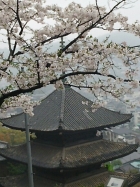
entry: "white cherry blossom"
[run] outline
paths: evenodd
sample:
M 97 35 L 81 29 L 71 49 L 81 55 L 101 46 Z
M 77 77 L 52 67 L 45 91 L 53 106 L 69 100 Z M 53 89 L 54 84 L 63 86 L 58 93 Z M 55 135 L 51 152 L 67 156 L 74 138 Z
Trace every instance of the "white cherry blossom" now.
M 109 10 L 104 7 L 100 7 L 95 4 L 89 4 L 88 6 L 84 7 L 77 3 L 70 3 L 67 7 L 63 8 L 56 5 L 47 5 L 45 0 L 5 0 L 0 2 L 0 31 L 4 44 L 6 43 L 10 53 L 5 57 L 3 53 L 0 54 L 0 83 L 3 79 L 7 81 L 7 85 L 0 90 L 0 101 L 1 109 L 5 109 L 9 107 L 22 107 L 24 111 L 33 116 L 33 107 L 34 105 L 31 98 L 26 94 L 35 90 L 51 84 L 55 85 L 56 89 L 64 89 L 64 84 L 80 88 L 86 88 L 94 95 L 95 99 L 93 103 L 93 111 L 106 103 L 104 99 L 111 96 L 119 99 L 127 93 L 132 93 L 134 89 L 139 87 L 139 82 L 138 78 L 139 72 L 139 58 L 140 52 L 138 48 L 131 46 L 127 46 L 125 40 L 121 45 L 111 42 L 109 43 L 108 39 L 100 43 L 96 37 L 88 34 L 90 31 L 98 28 L 112 32 L 114 30 L 122 30 L 133 34 L 140 37 L 140 23 L 137 21 L 130 25 L 128 18 L 117 12 L 118 8 L 126 5 L 126 0 L 119 0 L 115 1 Z M 69 41 L 62 47 L 53 52 L 50 52 L 50 47 L 55 46 L 55 42 L 59 42 L 62 38 Z M 24 67 L 24 71 L 20 70 Z M 123 66 L 123 71 L 120 70 Z

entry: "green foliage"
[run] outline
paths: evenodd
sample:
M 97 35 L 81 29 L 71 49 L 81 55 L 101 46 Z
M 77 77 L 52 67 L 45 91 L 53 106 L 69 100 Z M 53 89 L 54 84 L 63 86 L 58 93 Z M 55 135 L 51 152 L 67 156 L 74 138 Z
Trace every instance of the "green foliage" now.
M 27 170 L 27 166 L 22 164 L 17 163 L 13 163 L 9 162 L 7 164 L 7 169 L 9 174 L 12 175 L 17 175 L 25 173 Z
M 107 166 L 108 171 L 114 171 L 114 169 L 112 169 L 116 166 L 118 166 L 122 165 L 122 162 L 118 159 L 110 162 L 105 163 L 106 168 Z
M 60 49 L 59 51 L 58 49 L 57 55 L 60 57 L 62 54 L 62 49 Z
M 117 160 L 112 161 L 112 165 L 115 166 L 122 165 L 122 164 L 121 160 L 117 159 Z
M 97 186 L 98 187 L 104 187 L 104 184 L 99 184 L 101 185 Z
M 115 171 L 113 169 L 113 165 L 112 164 L 108 164 L 108 171 Z
M 1 123 L 0 125 L 0 141 L 5 141 L 9 143 L 11 145 L 16 145 L 20 144 L 25 143 L 26 139 L 25 132 L 20 132 L 22 131 L 10 129 L 6 127 L 3 127 Z

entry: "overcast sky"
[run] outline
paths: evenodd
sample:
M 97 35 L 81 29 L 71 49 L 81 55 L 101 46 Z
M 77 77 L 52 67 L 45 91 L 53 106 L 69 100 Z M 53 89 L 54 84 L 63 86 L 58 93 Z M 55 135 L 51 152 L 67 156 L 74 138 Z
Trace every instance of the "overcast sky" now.
M 129 22 L 132 23 L 136 21 L 137 20 L 139 20 L 140 21 L 139 13 L 140 5 L 140 0 L 126 0 L 127 2 L 132 1 L 130 2 L 134 1 L 133 2 L 135 1 L 135 3 L 130 4 L 132 5 L 127 6 L 127 9 L 123 9 L 125 8 L 119 10 L 120 13 L 121 11 L 121 13 L 129 18 Z M 51 5 L 52 4 L 58 4 L 56 5 L 64 7 L 66 6 L 70 3 L 73 2 L 78 3 L 85 7 L 86 6 L 90 4 L 95 4 L 95 0 L 58 0 L 60 1 L 56 0 L 46 0 L 47 4 Z M 110 8 L 113 4 L 109 2 L 112 2 L 112 0 L 98 0 L 98 4 L 104 6 L 108 7 L 108 9 L 110 5 Z M 99 30 L 98 31 L 94 29 L 94 31 L 92 31 L 92 34 L 97 37 L 103 35 L 107 33 L 107 31 Z M 0 44 L 0 48 L 7 48 L 7 45 L 6 44 L 2 44 L 1 46 Z M 5 39 L 4 38 L 3 36 L 0 36 L 0 41 Z M 34 28 L 38 28 L 38 25 L 34 25 L 33 23 L 33 26 Z
M 140 0 L 127 0 L 127 2 L 134 2 L 130 4 L 124 9 L 125 8 L 123 8 L 118 11 L 125 16 L 127 16 L 129 20 L 130 23 L 132 23 L 136 21 L 137 20 L 139 20 L 140 21 L 139 13 L 140 11 Z M 95 4 L 95 0 L 58 0 L 60 1 L 56 0 L 48 0 L 47 3 L 47 4 L 51 5 L 52 4 L 58 4 L 56 5 L 64 7 L 66 6 L 70 3 L 73 2 L 78 3 L 85 7 L 86 6 L 90 4 Z M 104 6 L 108 8 L 111 7 L 112 7 L 113 4 L 112 3 L 111 4 L 112 0 L 98 0 L 98 5 Z M 105 34 L 105 31 L 99 30 L 97 31 L 99 32 L 95 31 L 96 33 L 96 37 L 97 35 L 99 36 Z
M 130 21 L 140 20 L 139 14 L 140 6 L 140 0 L 131 0 L 131 2 L 134 1 L 132 2 L 136 2 L 135 3 L 131 3 L 131 5 L 129 5 L 128 4 L 127 9 L 121 9 L 120 12 L 124 15 L 128 16 Z M 73 2 L 81 4 L 82 6 L 86 6 L 90 4 L 95 4 L 95 0 L 58 0 L 60 1 L 56 0 L 48 0 L 47 3 L 48 4 L 56 4 L 63 7 L 67 6 L 69 3 Z M 109 7 L 109 4 L 111 5 L 113 5 L 107 2 L 109 2 L 113 1 L 111 0 L 112 1 L 108 0 L 98 0 L 98 4 L 104 6 Z M 126 1 L 129 2 L 129 0 Z

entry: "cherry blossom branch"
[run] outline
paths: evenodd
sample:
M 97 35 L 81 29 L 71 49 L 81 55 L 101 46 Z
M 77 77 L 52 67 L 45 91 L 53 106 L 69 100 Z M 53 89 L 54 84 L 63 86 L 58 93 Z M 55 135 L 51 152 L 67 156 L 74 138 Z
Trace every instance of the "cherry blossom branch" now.
M 100 42 L 95 38 L 86 34 L 91 30 L 97 28 L 110 31 L 115 30 L 124 30 L 139 36 L 140 34 L 139 30 L 140 26 L 137 21 L 133 24 L 129 24 L 127 17 L 120 14 L 115 15 L 114 11 L 123 4 L 124 0 L 115 1 L 115 5 L 109 11 L 104 7 L 100 7 L 98 4 L 98 0 L 95 0 L 95 5 L 90 5 L 86 7 L 83 7 L 76 3 L 71 3 L 64 9 L 56 5 L 52 6 L 45 5 L 43 1 L 33 2 L 26 0 L 22 1 L 16 0 L 14 1 L 7 0 L 0 2 L 2 9 L 0 12 L 0 28 L 4 29 L 7 33 L 6 38 L 7 36 L 7 44 L 9 48 L 9 58 L 6 59 L 4 53 L 0 53 L 0 78 L 2 83 L 3 80 L 7 81 L 8 85 L 1 89 L 0 100 L 1 108 L 12 107 L 20 105 L 26 110 L 26 106 L 29 110 L 33 107 L 24 102 L 31 99 L 25 94 L 53 83 L 57 89 L 61 89 L 64 85 L 68 85 L 72 87 L 83 88 L 88 88 L 96 98 L 95 107 L 99 106 L 101 97 L 104 98 L 111 94 L 115 97 L 120 97 L 120 96 L 130 92 L 134 88 L 138 88 L 140 82 L 138 77 L 139 71 L 137 68 L 139 64 L 139 59 L 140 52 L 138 48 L 140 45 L 127 47 L 125 41 L 120 45 L 112 42 L 108 43 L 108 38 L 102 42 Z M 48 49 L 44 49 L 44 47 L 60 37 L 71 36 L 71 34 L 78 34 L 62 48 L 58 52 L 50 53 Z M 29 21 L 34 21 L 42 25 L 42 29 L 33 29 Z M 46 19 L 51 19 L 55 22 L 53 26 L 48 24 L 44 26 Z M 114 29 L 116 23 L 120 23 L 120 27 Z M 22 65 L 24 69 L 24 72 L 20 72 Z M 28 40 L 26 34 L 30 35 Z M 61 75 L 60 75 L 62 71 L 66 73 Z M 18 46 L 20 48 L 18 52 L 17 51 Z M 16 74 L 14 71 L 16 68 Z M 69 53 L 72 55 L 67 55 Z M 123 68 L 121 72 L 119 71 Z
M 100 18 L 93 24 L 84 30 L 74 39 L 64 47 L 58 55 L 61 56 L 62 53 L 66 51 L 69 47 L 79 39 L 86 31 L 90 30 L 96 26 L 98 22 L 99 23 L 102 19 L 103 21 L 112 11 L 113 13 L 113 10 L 123 2 L 126 0 L 121 0 L 123 1 L 118 2 L 107 14 L 102 17 L 100 15 Z M 49 38 L 50 39 L 47 39 L 37 44 L 35 47 L 36 48 L 41 45 L 43 45 L 48 42 L 53 40 L 56 39 L 66 36 L 67 36 L 72 33 L 68 33 L 62 34 L 61 33 L 59 34 L 54 36 Z M 13 55 L 16 56 L 21 54 L 24 54 L 24 52 L 18 51 L 18 52 Z M 91 21 L 91 19 L 79 25 L 80 26 Z
M 19 0 L 17 0 L 17 6 L 16 4 L 17 7 L 16 12 L 17 20 L 21 29 L 20 33 L 18 34 L 20 35 L 23 29 L 22 23 L 20 19 L 19 12 Z
M 118 2 L 107 14 L 102 17 L 99 18 L 96 22 L 85 29 L 74 39 L 61 50 L 61 53 L 65 52 L 69 47 L 73 44 L 81 37 L 82 37 L 82 36 L 86 31 L 90 30 L 96 26 L 100 21 L 104 19 L 112 12 L 113 12 L 113 10 L 123 2 L 126 0 L 121 0 L 123 1 Z
M 96 1 L 96 7 L 98 11 L 99 16 L 101 19 L 101 16 L 98 4 L 97 0 Z
M 31 92 L 35 90 L 43 87 L 44 85 L 43 83 L 39 83 L 34 86 L 26 89 L 24 89 L 14 90 L 14 91 L 7 93 L 3 94 L 0 98 L 0 106 L 4 101 L 5 99 L 13 96 L 17 96 L 17 95 Z M 63 79 L 71 76 L 82 75 L 97 75 L 106 77 L 104 76 L 106 75 L 103 75 L 100 73 L 96 71 L 94 72 L 80 72 L 76 71 L 78 72 L 74 72 L 61 75 L 59 78 L 54 79 L 50 81 L 50 84 L 54 84 L 59 80 L 63 80 Z M 78 86 L 71 84 L 66 84 L 68 83 L 64 84 L 65 85 L 70 85 L 68 86 L 76 87 L 80 89 L 81 88 L 91 88 L 91 89 L 94 87 L 90 86 L 85 86 L 79 85 L 81 86 L 77 85 Z M 106 76 L 113 79 L 116 80 L 116 77 L 113 75 L 109 74 L 109 75 Z M 125 82 L 130 82 L 133 80 L 127 79 L 122 80 Z M 139 82 L 140 84 L 140 81 Z
M 11 7 L 8 8 L 10 9 L 15 13 L 17 12 Z M 1 2 L 5 5 L 8 5 L 3 1 Z

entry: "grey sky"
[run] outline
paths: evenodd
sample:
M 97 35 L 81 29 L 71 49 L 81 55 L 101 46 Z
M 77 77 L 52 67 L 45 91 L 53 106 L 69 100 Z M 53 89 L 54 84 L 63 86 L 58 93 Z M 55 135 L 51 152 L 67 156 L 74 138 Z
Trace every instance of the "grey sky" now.
M 131 3 L 133 4 L 127 6 L 127 9 L 123 9 L 119 10 L 122 14 L 128 16 L 128 17 L 131 22 L 136 20 L 140 20 L 139 16 L 140 0 L 136 0 L 138 1 L 134 0 L 131 0 L 131 2 L 134 1 L 132 2 L 136 1 L 134 2 L 136 3 Z M 69 3 L 73 2 L 81 4 L 83 6 L 87 6 L 89 4 L 95 4 L 95 0 L 58 0 L 60 1 L 56 0 L 50 0 L 46 2 L 48 3 L 46 4 L 56 4 L 63 7 L 67 6 Z M 98 3 L 99 5 L 109 7 L 109 3 L 112 1 L 109 0 L 98 0 Z M 127 0 L 128 3 L 130 0 Z
M 133 1 L 134 3 L 129 4 L 126 8 L 119 9 L 118 12 L 119 12 L 125 16 L 127 16 L 129 20 L 129 23 L 132 23 L 136 21 L 137 20 L 139 20 L 140 22 L 139 12 L 140 4 L 140 0 L 127 0 L 127 2 Z M 95 4 L 95 0 L 58 0 L 60 1 L 56 0 L 48 0 L 47 3 L 47 4 L 51 5 L 52 4 L 58 4 L 56 5 L 64 7 L 66 6 L 70 3 L 73 2 L 78 3 L 85 7 L 86 6 L 90 4 Z M 104 6 L 108 8 L 112 6 L 113 5 L 112 0 L 98 0 L 98 5 Z M 93 31 L 94 35 L 96 32 L 96 36 L 99 36 L 104 34 L 108 32 L 107 31 L 99 30 L 95 30 L 95 32 Z
M 137 20 L 139 20 L 140 22 L 139 12 L 140 4 L 140 0 L 127 0 L 127 2 L 132 1 L 130 2 L 134 1 L 133 2 L 135 1 L 135 3 L 130 4 L 132 5 L 127 6 L 127 9 L 123 9 L 125 8 L 119 10 L 119 12 L 128 17 L 129 18 L 129 22 L 132 23 L 136 21 Z M 51 5 L 52 4 L 58 4 L 56 5 L 64 7 L 66 6 L 70 3 L 73 2 L 81 4 L 82 6 L 86 6 L 90 4 L 95 4 L 95 0 L 58 0 L 60 1 L 56 0 L 46 0 L 47 4 Z M 112 3 L 112 0 L 98 0 L 98 4 L 102 6 L 105 6 L 109 8 L 109 2 L 111 7 Z M 95 30 L 91 33 L 97 37 L 103 35 L 107 33 L 107 31 L 93 29 Z M 7 45 L 3 43 L 4 44 L 0 46 L 0 48 L 7 48 Z M 29 23 L 33 25 L 33 28 L 38 28 L 38 25 L 34 25 L 34 23 Z M 5 40 L 4 36 L 1 35 L 0 38 L 0 40 Z

